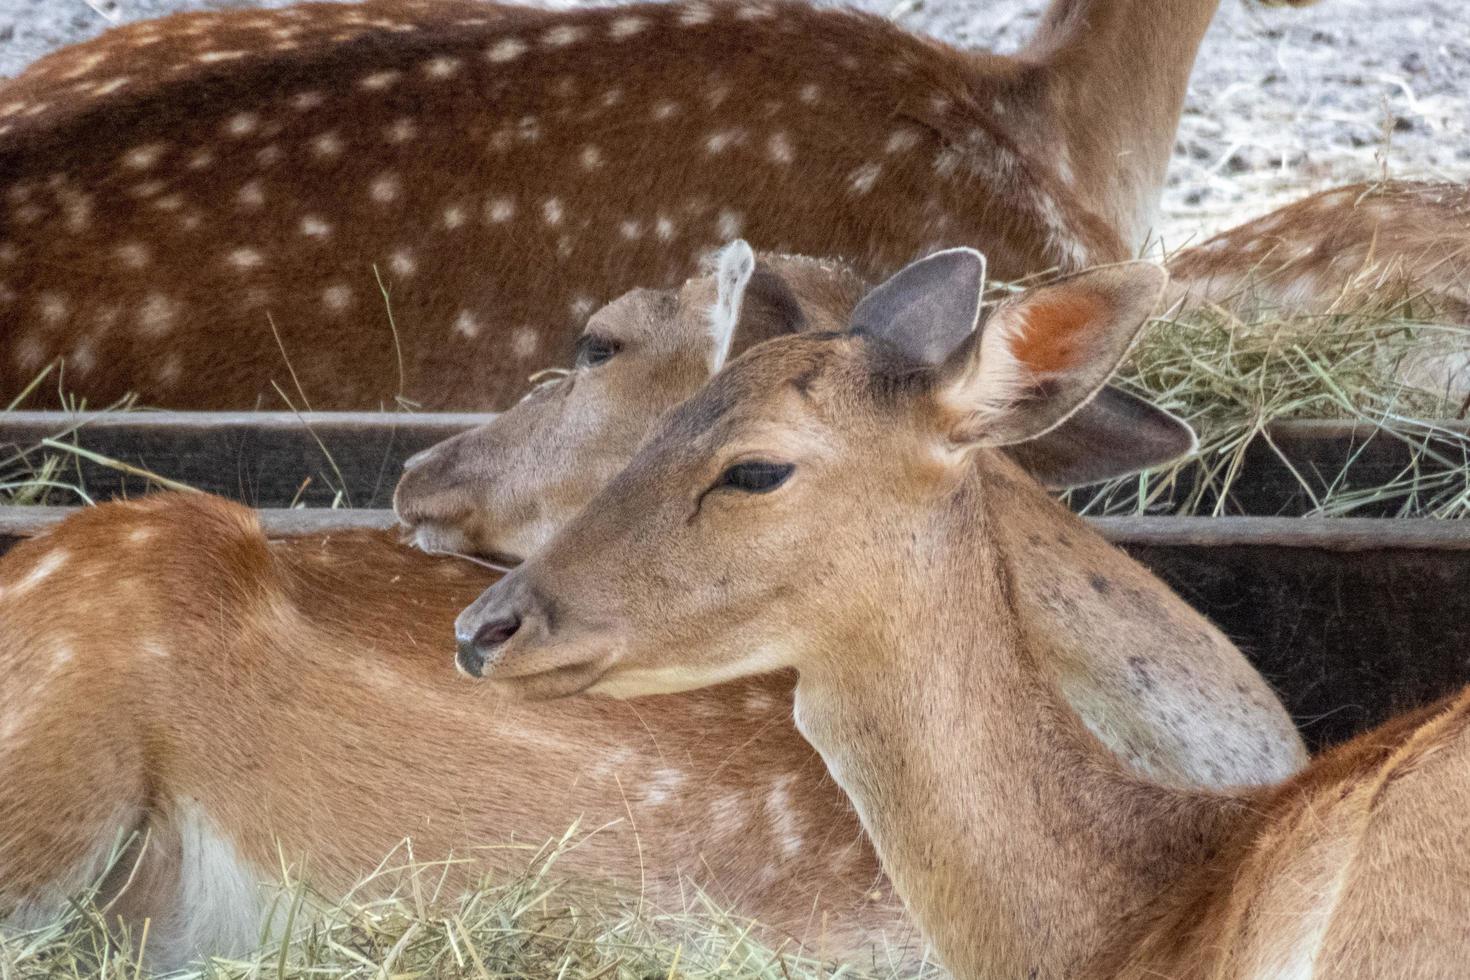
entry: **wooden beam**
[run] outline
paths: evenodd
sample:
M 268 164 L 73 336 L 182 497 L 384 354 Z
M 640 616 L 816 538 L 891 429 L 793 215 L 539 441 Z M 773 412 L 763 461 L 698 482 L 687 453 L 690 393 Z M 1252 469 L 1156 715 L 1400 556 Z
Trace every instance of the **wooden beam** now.
M 137 412 L 74 414 L 54 412 L 0 413 L 0 459 L 29 448 L 34 461 L 49 453 L 67 462 L 59 478 L 82 485 L 95 501 L 144 492 L 149 481 L 77 456 L 35 446 L 49 437 L 171 480 L 258 506 L 388 506 L 404 460 L 417 451 L 494 417 L 486 414 L 333 413 L 209 413 Z M 1430 423 L 1443 433 L 1414 446 L 1364 423 L 1304 420 L 1279 423 L 1249 445 L 1232 490 L 1228 512 L 1262 516 L 1296 516 L 1311 510 L 1313 499 L 1334 482 L 1339 491 L 1381 486 L 1400 476 L 1416 460 L 1422 474 L 1464 469 L 1470 460 L 1459 438 L 1470 432 L 1466 421 Z M 1184 499 L 1197 489 L 1191 476 L 1170 488 L 1164 506 Z M 1069 502 L 1080 511 L 1092 504 L 1097 490 L 1074 490 Z M 1367 517 L 1393 515 L 1395 503 L 1370 505 L 1354 513 Z M 1212 509 L 1217 501 L 1212 489 L 1200 491 L 1204 510 Z M 1127 492 L 1112 503 L 1127 505 Z

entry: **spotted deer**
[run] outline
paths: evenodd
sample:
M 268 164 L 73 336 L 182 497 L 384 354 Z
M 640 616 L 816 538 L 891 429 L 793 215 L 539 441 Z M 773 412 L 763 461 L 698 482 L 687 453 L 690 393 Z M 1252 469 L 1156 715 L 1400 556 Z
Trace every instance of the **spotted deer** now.
M 1385 181 L 1347 185 L 1311 195 L 1173 255 L 1168 264 L 1172 297 L 1190 306 L 1216 306 L 1250 322 L 1272 314 L 1309 317 L 1353 313 L 1365 305 L 1398 311 L 1440 327 L 1423 331 L 1424 349 L 1396 368 L 1397 380 L 1459 400 L 1470 396 L 1470 211 L 1470 185 L 1446 183 Z
M 562 360 L 591 311 L 636 285 L 677 285 L 712 247 L 742 235 L 765 249 L 849 257 L 865 275 L 885 274 L 937 244 L 979 244 L 1008 276 L 1127 258 L 1149 229 L 1196 49 L 1219 0 L 1054 0 L 1033 42 L 1014 57 L 959 50 L 868 15 L 780 0 L 703 0 L 557 11 L 456 0 L 372 0 L 359 4 L 305 4 L 284 9 L 187 14 L 129 25 L 44 58 L 0 90 L 0 394 L 8 400 L 59 358 L 64 388 L 100 404 L 136 391 L 146 403 L 196 409 L 246 408 L 284 396 L 319 409 L 373 408 L 400 397 L 430 409 L 500 407 L 534 364 Z
M 1104 713 L 1160 698 L 1159 683 L 1177 684 L 1190 698 L 1161 697 L 1181 717 L 1235 703 L 1237 691 L 1196 677 L 1196 652 L 1214 647 L 1213 636 L 1168 589 L 1051 499 L 1002 449 L 1041 436 L 1078 409 L 1108 377 L 1166 286 L 1161 268 L 1138 264 L 1085 274 L 1025 297 L 976 326 L 984 260 L 972 250 L 947 250 L 914 264 L 862 299 L 847 332 L 780 336 L 747 352 L 666 418 L 628 466 L 546 545 L 458 617 L 459 666 L 508 697 L 546 702 L 583 692 L 632 698 L 795 668 L 794 719 L 856 808 L 891 880 L 944 963 L 959 978 L 1451 977 L 1462 972 L 1469 919 L 1470 695 L 1421 709 L 1335 750 L 1275 786 L 1198 790 L 1130 772 L 1083 718 L 1074 694 L 1079 651 L 1124 650 L 1131 684 Z
M 405 838 L 417 860 L 475 859 L 447 866 L 446 894 L 483 874 L 513 871 L 575 821 L 587 835 L 557 860 L 554 874 L 638 890 L 654 908 L 682 907 L 690 880 L 733 914 L 765 923 L 765 936 L 850 962 L 889 957 L 910 966 L 921 948 L 850 807 L 792 723 L 791 676 L 761 677 L 712 690 L 625 702 L 591 699 L 530 707 L 457 677 L 452 668 L 454 615 L 498 577 L 477 565 L 430 557 L 378 532 L 267 542 L 250 510 L 205 495 L 163 495 L 89 509 L 0 558 L 0 891 L 0 922 L 23 925 L 44 918 L 98 874 L 115 841 L 133 839 L 132 850 L 104 882 L 100 898 L 128 923 L 151 922 L 147 947 L 158 964 L 178 964 L 201 952 L 247 949 L 263 929 L 263 883 L 276 881 L 283 857 L 328 895 L 348 888 Z M 1182 786 L 1216 786 L 1275 781 L 1304 763 L 1303 745 L 1271 689 L 1228 641 L 1182 604 L 1165 604 L 1154 627 L 1188 635 L 1188 648 L 1161 654 L 1147 692 L 1139 692 L 1135 647 L 1076 643 L 1061 673 L 1075 707 L 1132 770 Z M 694 356 L 720 362 L 739 319 L 760 315 L 755 294 L 768 288 L 746 263 L 734 263 L 734 273 L 692 282 L 675 303 L 624 302 L 608 313 L 669 323 L 703 341 Z M 678 309 L 720 310 L 717 330 Z M 1129 441 L 1108 468 L 1136 466 Z M 1206 698 L 1211 685 L 1236 692 L 1228 704 Z

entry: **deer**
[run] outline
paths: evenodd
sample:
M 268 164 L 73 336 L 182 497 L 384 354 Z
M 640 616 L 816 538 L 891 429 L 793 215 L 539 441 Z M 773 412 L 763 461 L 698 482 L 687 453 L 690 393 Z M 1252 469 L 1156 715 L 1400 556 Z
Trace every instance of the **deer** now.
M 263 897 L 284 863 L 302 870 L 321 894 L 342 894 L 406 838 L 450 894 L 488 874 L 511 874 L 574 825 L 583 831 L 554 864 L 558 877 L 636 891 L 654 908 L 679 907 L 695 885 L 732 915 L 762 923 L 761 936 L 848 962 L 918 964 L 925 954 L 904 906 L 882 874 L 858 818 L 792 721 L 792 677 L 777 674 L 707 690 L 621 702 L 591 699 L 530 706 L 459 677 L 452 668 L 454 616 L 500 577 L 480 564 L 446 560 L 400 544 L 396 532 L 358 532 L 268 541 L 248 508 L 204 494 L 161 494 L 86 509 L 0 558 L 0 842 L 0 929 L 39 923 L 95 880 L 110 922 L 151 923 L 147 947 L 152 963 L 169 968 L 203 955 L 247 949 L 273 922 Z M 1189 657 L 1164 655 L 1152 698 L 1136 698 L 1135 643 L 1113 648 L 1077 641 L 1060 673 L 1078 710 L 1130 768 L 1177 786 L 1224 786 L 1277 781 L 1305 764 L 1303 743 L 1274 693 L 1227 639 L 1181 602 L 1163 603 L 1158 622 L 1190 637 Z M 726 250 L 716 274 L 690 282 L 673 302 L 645 290 L 605 314 L 669 325 L 666 342 L 681 330 L 704 341 L 692 356 L 721 364 L 743 319 L 771 317 L 768 296 L 792 292 L 818 317 L 822 290 L 841 289 L 843 277 L 811 261 L 756 270 L 749 248 Z M 1145 439 L 1120 441 L 1112 470 L 1152 460 L 1160 449 Z M 1180 446 L 1177 422 L 1162 412 L 1150 420 Z M 1209 684 L 1237 692 L 1230 704 L 1205 699 Z M 103 864 L 121 840 L 129 846 L 110 870 Z
M 1395 380 L 1460 402 L 1470 396 L 1465 328 L 1470 326 L 1470 185 L 1452 183 L 1386 180 L 1345 185 L 1307 196 L 1172 255 L 1166 265 L 1171 276 L 1170 299 L 1185 308 L 1217 307 L 1249 322 L 1268 314 L 1321 317 L 1354 312 L 1365 303 L 1414 316 L 1445 328 L 1426 335 L 1424 349 L 1394 369 Z
M 1011 277 L 1125 259 L 1147 237 L 1193 61 L 1219 0 L 1053 0 L 1033 41 L 1013 57 L 960 50 L 865 14 L 782 0 L 711 0 L 554 10 L 456 0 L 369 0 L 364 3 L 184 14 L 126 25 L 43 58 L 0 90 L 0 396 L 10 400 L 55 364 L 64 372 L 56 385 L 97 405 L 134 393 L 145 404 L 182 409 L 248 409 L 278 398 L 317 409 L 367 409 L 408 402 L 428 410 L 501 408 L 517 394 L 529 364 L 564 360 L 589 313 L 635 286 L 675 286 L 697 270 L 700 258 L 735 236 L 778 251 L 848 257 L 866 276 L 884 275 L 940 244 L 977 244 Z
M 396 489 L 394 507 L 412 538 L 426 551 L 514 557 L 533 553 L 629 460 L 660 414 L 693 394 L 713 373 L 701 298 L 672 289 L 630 293 L 591 317 L 575 347 L 570 369 L 549 371 L 542 385 L 498 418 L 411 457 Z M 1158 312 L 1170 311 L 1174 320 L 1212 308 L 1242 319 L 1242 329 L 1261 329 L 1264 316 L 1318 318 L 1370 307 L 1402 307 L 1444 326 L 1413 359 L 1384 370 L 1396 380 L 1459 401 L 1470 395 L 1464 328 L 1470 324 L 1470 189 L 1463 185 L 1392 181 L 1344 186 L 1314 194 L 1167 257 L 1170 284 Z M 839 329 L 872 283 L 845 261 L 762 252 L 745 295 L 745 311 L 731 340 L 732 354 L 784 332 Z M 1190 452 L 1156 407 L 1108 385 L 1056 434 L 1091 441 L 1109 437 L 1126 419 L 1135 442 L 1149 439 L 1159 462 Z M 1088 483 L 1093 474 L 1080 470 L 1040 473 L 1033 458 L 1031 472 L 1054 490 Z M 678 311 L 670 320 L 632 312 L 633 308 L 662 304 Z M 1036 454 L 1038 444 L 1025 442 L 1011 451 Z M 729 262 L 745 244 L 727 245 Z
M 1282 782 L 1250 787 L 1186 787 L 1131 772 L 1081 718 L 1065 676 L 1079 649 L 1127 649 L 1134 699 L 1153 700 L 1160 678 L 1188 675 L 1199 637 L 1172 592 L 1050 497 L 1004 449 L 1052 431 L 1102 387 L 1166 289 L 1166 272 L 1147 262 L 1094 270 L 1029 293 L 978 323 L 985 262 L 977 251 L 953 248 L 919 260 L 876 288 L 852 312 L 847 331 L 782 335 L 746 351 L 661 421 L 627 467 L 545 545 L 463 611 L 456 621 L 458 669 L 511 698 L 553 706 L 574 695 L 622 699 L 795 670 L 794 721 L 854 805 L 890 879 L 944 964 L 956 977 L 1426 977 L 1461 973 L 1470 909 L 1464 841 L 1470 836 L 1470 693 L 1454 695 L 1327 752 Z M 1198 698 L 1220 707 L 1236 701 L 1232 688 L 1199 681 Z M 1111 442 L 1075 450 L 1111 455 Z

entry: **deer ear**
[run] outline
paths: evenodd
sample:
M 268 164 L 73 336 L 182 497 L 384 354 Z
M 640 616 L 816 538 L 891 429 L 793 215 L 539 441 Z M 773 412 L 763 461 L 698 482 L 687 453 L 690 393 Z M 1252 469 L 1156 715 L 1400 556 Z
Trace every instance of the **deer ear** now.
M 941 364 L 974 333 L 979 316 L 986 271 L 985 257 L 973 249 L 959 248 L 937 252 L 908 265 L 863 298 L 851 314 L 851 331 L 886 342 L 916 364 L 934 366 Z
M 1035 438 L 1007 446 L 1004 451 L 1046 487 L 1053 489 L 1065 489 L 1109 480 L 1158 466 L 1194 452 L 1198 442 L 1193 431 L 1185 421 L 1145 400 L 1107 384 L 1059 425 Z
M 1085 272 L 1048 286 L 1029 290 L 997 306 L 972 344 L 944 364 L 935 395 L 949 439 L 956 444 L 1003 446 L 1034 439 L 1050 431 L 1084 405 L 1106 382 L 1157 305 L 1168 277 L 1157 264 L 1132 263 Z
M 737 239 L 723 248 L 716 259 L 716 300 L 710 312 L 709 326 L 712 343 L 710 357 L 711 373 L 718 372 L 729 357 L 745 294 L 755 269 L 755 259 L 752 249 L 745 241 Z

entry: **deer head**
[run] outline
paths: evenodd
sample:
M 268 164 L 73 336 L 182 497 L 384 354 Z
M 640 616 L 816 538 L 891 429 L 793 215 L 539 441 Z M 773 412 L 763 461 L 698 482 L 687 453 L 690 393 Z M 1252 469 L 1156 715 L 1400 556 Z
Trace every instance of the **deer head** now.
M 780 337 L 749 352 L 665 420 L 630 465 L 542 550 L 466 610 L 457 623 L 460 668 L 529 697 L 556 696 L 590 688 L 620 694 L 675 690 L 757 670 L 793 665 L 793 650 L 834 639 L 810 634 L 802 597 L 813 580 L 848 582 L 835 592 L 855 623 L 870 623 L 904 578 L 869 580 L 874 539 L 911 561 L 920 542 L 942 548 L 948 521 L 972 519 L 973 510 L 958 503 L 936 518 L 934 504 L 977 484 L 1000 496 L 1041 494 L 1001 452 L 1046 437 L 1095 396 L 1157 302 L 1167 278 L 1159 268 L 1140 264 L 1087 273 L 1007 301 L 977 331 L 984 264 L 977 252 L 952 249 L 915 264 L 860 302 L 848 332 Z M 1140 466 L 1124 430 L 1097 442 L 1073 441 L 1044 455 L 1098 474 L 1123 474 Z

